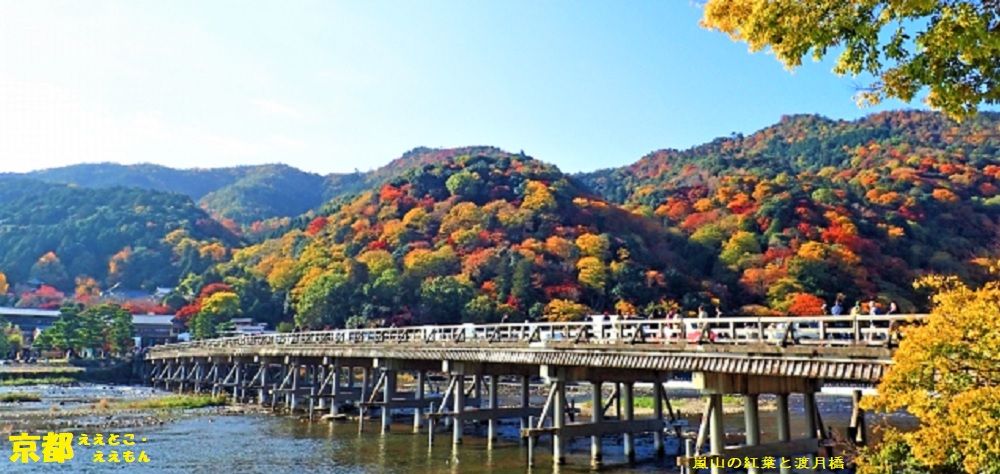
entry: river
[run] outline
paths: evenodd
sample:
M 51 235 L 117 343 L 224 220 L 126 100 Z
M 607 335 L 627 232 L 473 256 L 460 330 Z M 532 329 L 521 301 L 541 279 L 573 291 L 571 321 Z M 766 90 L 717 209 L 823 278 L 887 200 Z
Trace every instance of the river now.
M 392 434 L 381 436 L 376 422 L 367 423 L 364 433 L 359 434 L 357 422 L 312 422 L 294 417 L 255 413 L 234 415 L 221 408 L 206 408 L 174 414 L 161 421 L 147 413 L 126 413 L 106 417 L 85 417 L 68 424 L 77 433 L 134 433 L 149 458 L 149 464 L 121 464 L 116 467 L 129 471 L 167 473 L 219 473 L 221 469 L 235 473 L 290 473 L 313 472 L 356 473 L 525 473 L 526 449 L 518 445 L 516 422 L 501 425 L 501 438 L 490 451 L 484 439 L 485 427 L 476 434 L 469 428 L 461 446 L 452 449 L 450 432 L 436 436 L 433 449 L 428 449 L 427 433 L 412 434 L 410 425 L 401 417 Z M 19 403 L 15 411 L 9 404 L 0 405 L 0 428 L 16 432 L 28 425 L 23 418 L 12 418 L 13 413 L 35 412 L 42 413 L 56 405 L 68 413 L 99 398 L 140 398 L 160 394 L 146 387 L 118 387 L 84 385 L 73 387 L 18 387 L 18 391 L 42 393 L 42 402 Z M 628 466 L 622 456 L 621 443 L 614 437 L 606 437 L 604 447 L 605 465 L 600 472 L 675 472 L 670 456 L 656 461 L 652 453 L 652 436 L 638 436 L 636 445 L 638 465 Z M 850 415 L 850 399 L 845 396 L 819 396 L 819 404 L 826 424 L 839 431 L 846 425 Z M 567 465 L 554 470 L 563 473 L 590 472 L 589 439 L 580 438 L 572 443 Z M 105 472 L 113 465 L 92 463 L 94 448 L 75 446 L 74 458 L 69 463 L 73 472 Z M 66 472 L 68 466 L 53 464 L 12 464 L 2 458 L 6 473 Z M 546 440 L 536 450 L 536 466 L 531 472 L 554 472 Z M 726 430 L 735 443 L 741 435 L 742 416 L 736 412 L 726 415 Z M 764 441 L 774 437 L 774 414 L 764 408 L 761 412 Z M 801 404 L 792 397 L 792 432 L 803 431 Z M 6 434 L 0 442 L 6 457 L 12 452 Z M 679 447 L 676 439 L 668 438 L 668 449 L 675 452 Z M 694 429 L 697 425 L 697 416 L 687 416 Z M 908 424 L 907 417 L 901 417 L 892 424 Z M 120 426 L 103 427 L 120 422 Z

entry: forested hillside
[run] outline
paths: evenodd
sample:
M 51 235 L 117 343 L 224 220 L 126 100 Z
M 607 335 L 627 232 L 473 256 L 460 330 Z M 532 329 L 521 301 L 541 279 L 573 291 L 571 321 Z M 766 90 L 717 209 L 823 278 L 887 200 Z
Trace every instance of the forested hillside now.
M 82 285 L 85 292 L 117 284 L 129 288 L 151 288 L 158 285 L 174 286 L 182 274 L 203 271 L 211 265 L 228 258 L 228 249 L 237 244 L 237 239 L 185 196 L 141 189 L 116 187 L 99 190 L 47 183 L 22 178 L 0 177 L 0 270 L 11 285 L 34 279 L 68 292 Z
M 664 230 L 651 219 L 631 214 L 588 194 L 554 167 L 525 156 L 480 148 L 481 154 L 462 154 L 473 149 L 420 153 L 424 164 L 314 219 L 304 228 L 236 252 L 232 262 L 219 267 L 224 283 L 239 287 L 260 287 L 252 281 L 264 281 L 271 292 L 290 297 L 297 324 L 307 327 L 358 325 L 377 319 L 399 324 L 420 323 L 494 322 L 506 317 L 521 319 L 530 315 L 572 319 L 594 308 L 629 311 L 662 307 L 672 300 L 695 304 L 710 293 L 685 259 L 694 251 L 681 235 Z
M 959 124 L 925 111 L 879 113 L 857 121 L 835 121 L 815 116 L 791 116 L 772 126 L 748 136 L 732 136 L 684 151 L 657 150 L 630 166 L 579 175 L 586 185 L 637 213 L 657 218 L 667 228 L 679 230 L 719 258 L 702 262 L 701 269 L 726 288 L 724 300 L 738 303 L 761 303 L 784 311 L 795 303 L 813 308 L 843 292 L 848 300 L 879 296 L 884 303 L 894 299 L 904 310 L 924 303 L 910 286 L 915 277 L 927 271 L 956 274 L 971 281 L 983 277 L 978 261 L 1000 250 L 1000 115 L 987 112 Z
M 846 303 L 873 298 L 884 308 L 894 301 L 901 311 L 926 310 L 927 300 L 911 283 L 926 272 L 953 274 L 973 283 L 986 277 L 982 263 L 1000 254 L 1000 114 L 983 113 L 960 124 L 927 112 L 890 112 L 854 121 L 836 121 L 814 116 L 792 116 L 748 136 L 735 135 L 687 150 L 657 150 L 629 166 L 570 176 L 536 159 L 490 147 L 443 149 L 416 148 L 375 171 L 319 176 L 281 165 L 209 170 L 175 170 L 150 166 L 87 165 L 37 173 L 49 178 L 105 186 L 132 179 L 137 187 L 167 188 L 198 198 L 215 220 L 184 196 L 131 188 L 87 189 L 9 177 L 0 180 L 0 268 L 15 284 L 33 277 L 68 288 L 80 274 L 94 278 L 97 285 L 172 286 L 180 281 L 178 295 L 187 300 L 184 317 L 212 314 L 201 334 L 237 313 L 274 324 L 292 319 L 307 327 L 356 325 L 374 321 L 435 323 L 543 316 L 567 320 L 588 312 L 694 310 L 701 305 L 718 305 L 726 312 L 812 314 L 841 296 Z M 229 232 L 230 219 L 243 223 L 243 231 L 261 240 L 247 248 Z

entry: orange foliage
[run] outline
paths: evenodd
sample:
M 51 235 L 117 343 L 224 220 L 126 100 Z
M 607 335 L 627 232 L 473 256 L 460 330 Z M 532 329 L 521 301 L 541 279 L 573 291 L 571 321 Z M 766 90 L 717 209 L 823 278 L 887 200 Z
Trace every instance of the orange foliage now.
M 791 302 L 788 309 L 789 314 L 800 316 L 813 316 L 822 314 L 824 301 L 817 296 L 807 293 L 799 293 L 790 294 Z

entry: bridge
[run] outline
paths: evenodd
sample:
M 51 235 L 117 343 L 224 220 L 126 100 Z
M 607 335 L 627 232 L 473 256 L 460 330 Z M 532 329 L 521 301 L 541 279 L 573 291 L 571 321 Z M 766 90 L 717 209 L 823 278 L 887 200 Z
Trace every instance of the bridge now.
M 903 325 L 921 323 L 926 314 L 873 316 L 759 317 L 647 320 L 594 316 L 590 321 L 356 329 L 239 336 L 157 346 L 146 352 L 146 376 L 153 385 L 179 390 L 230 392 L 236 401 L 252 401 L 291 412 L 306 411 L 311 419 L 320 410 L 329 419 L 346 419 L 346 408 L 355 407 L 360 428 L 377 412 L 382 433 L 389 433 L 394 416 L 412 416 L 412 431 L 426 431 L 431 445 L 442 426 L 450 429 L 453 444 L 461 443 L 468 424 L 486 423 L 489 446 L 495 440 L 500 420 L 520 420 L 522 442 L 526 442 L 530 466 L 539 438 L 551 438 L 554 463 L 564 464 L 570 437 L 590 437 L 592 463 L 601 464 L 604 435 L 622 435 L 626 460 L 635 460 L 635 436 L 640 433 L 652 433 L 656 455 L 664 455 L 664 436 L 686 437 L 664 387 L 666 380 L 686 376 L 708 400 L 697 433 L 691 433 L 679 463 L 687 466 L 704 456 L 715 473 L 723 471 L 717 461 L 734 457 L 816 455 L 828 441 L 814 396 L 825 383 L 855 388 L 852 428 L 858 442 L 864 442 L 864 414 L 857 405 L 862 387 L 876 385 L 889 365 Z M 742 445 L 727 447 L 723 425 L 723 395 L 743 395 L 746 436 Z M 777 403 L 777 439 L 762 443 L 758 407 L 760 394 L 775 394 Z M 577 420 L 575 407 L 566 401 L 567 384 L 590 385 L 590 420 Z M 803 438 L 791 439 L 789 395 L 802 393 L 806 431 Z M 653 417 L 635 417 L 635 385 L 652 385 Z M 513 406 L 501 406 L 498 393 L 501 380 L 519 385 Z M 532 404 L 530 381 L 538 376 L 545 383 L 545 403 Z M 400 374 L 409 374 L 409 390 L 402 391 Z M 435 376 L 447 382 L 445 389 L 431 382 Z

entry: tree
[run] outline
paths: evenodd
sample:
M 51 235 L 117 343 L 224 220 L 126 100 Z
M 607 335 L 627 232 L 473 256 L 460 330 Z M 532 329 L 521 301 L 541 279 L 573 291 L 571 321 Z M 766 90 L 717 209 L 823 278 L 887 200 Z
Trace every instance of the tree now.
M 9 284 L 6 275 L 2 272 L 0 272 L 0 297 L 6 295 L 9 289 Z
M 521 207 L 538 212 L 548 212 L 556 209 L 557 203 L 554 196 L 547 185 L 543 182 L 530 180 L 526 183 L 524 195 Z
M 197 339 L 216 337 L 219 332 L 219 325 L 228 321 L 241 313 L 238 295 L 231 291 L 218 291 L 201 300 L 201 309 L 192 319 L 190 325 L 192 336 Z
M 99 297 L 101 292 L 99 284 L 95 279 L 85 275 L 81 275 L 75 278 L 76 286 L 74 296 L 77 301 L 86 303 L 95 298 Z
M 498 306 L 494 300 L 486 295 L 479 295 L 469 301 L 462 310 L 462 322 L 467 323 L 475 323 L 480 324 L 497 322 L 498 318 Z
M 595 257 L 601 261 L 606 261 L 609 256 L 610 244 L 608 236 L 605 234 L 598 235 L 589 233 L 586 233 L 579 236 L 576 240 L 576 245 L 579 249 L 581 256 Z
M 590 308 L 582 304 L 567 300 L 559 299 L 554 299 L 544 306 L 544 315 L 550 321 L 556 322 L 577 321 L 581 320 L 591 312 Z
M 745 231 L 739 231 L 732 235 L 723 247 L 719 257 L 723 262 L 732 267 L 740 267 L 748 256 L 760 253 L 760 246 L 756 236 L 753 233 Z
M 974 114 L 980 104 L 1000 103 L 1000 42 L 997 37 L 1000 20 L 995 1 L 949 0 L 897 1 L 885 0 L 850 1 L 830 0 L 707 0 L 702 21 L 704 27 L 727 33 L 733 40 L 746 42 L 752 52 L 769 48 L 786 67 L 793 69 L 801 65 L 802 58 L 811 52 L 814 59 L 821 59 L 831 49 L 843 49 L 833 70 L 838 74 L 871 74 L 877 81 L 859 95 L 859 102 L 875 104 L 890 96 L 910 102 L 923 88 L 929 88 L 926 103 L 956 119 Z
M 447 179 L 445 184 L 449 192 L 455 196 L 474 201 L 478 199 L 483 190 L 483 184 L 482 180 L 478 174 L 467 170 L 462 170 L 453 174 Z
M 799 292 L 789 295 L 788 310 L 788 314 L 799 316 L 815 316 L 823 314 L 823 310 L 824 300 L 813 294 Z
M 600 260 L 596 257 L 590 256 L 579 259 L 576 266 L 579 271 L 578 280 L 582 286 L 592 291 L 595 296 L 598 303 L 602 302 L 605 291 L 609 278 L 607 266 Z
M 1000 343 L 1000 281 L 992 281 L 979 288 L 969 288 L 954 277 L 928 277 L 918 282 L 919 286 L 933 289 L 932 310 L 925 324 L 905 329 L 903 338 L 893 357 L 894 363 L 880 382 L 876 397 L 863 400 L 866 408 L 887 412 L 905 409 L 921 421 L 918 429 L 905 433 L 890 433 L 895 442 L 865 451 L 859 461 L 859 472 L 865 474 L 898 472 L 905 467 L 904 462 L 919 467 L 906 472 L 943 472 L 1000 473 L 1000 372 L 996 349 Z M 913 453 L 910 460 L 888 450 Z
M 133 344 L 134 329 L 131 314 L 120 306 L 111 304 L 102 304 L 86 309 L 81 316 L 99 321 L 102 328 L 102 334 L 105 345 L 114 353 L 123 354 L 131 348 Z
M 420 305 L 421 321 L 433 324 L 455 324 L 461 320 L 466 305 L 473 296 L 475 291 L 467 284 L 453 276 L 430 277 L 420 284 Z
M 351 284 L 346 274 L 332 271 L 325 273 L 309 282 L 300 292 L 295 304 L 295 321 L 299 326 L 307 328 L 320 328 L 327 324 L 342 328 L 351 310 L 350 304 L 354 289 Z
M 9 331 L 14 328 L 9 324 L 0 324 L 0 360 L 5 360 L 14 350 L 13 345 L 8 336 Z
M 69 283 L 69 277 L 66 270 L 58 256 L 53 252 L 50 251 L 42 255 L 31 268 L 30 276 L 58 288 L 66 288 Z

